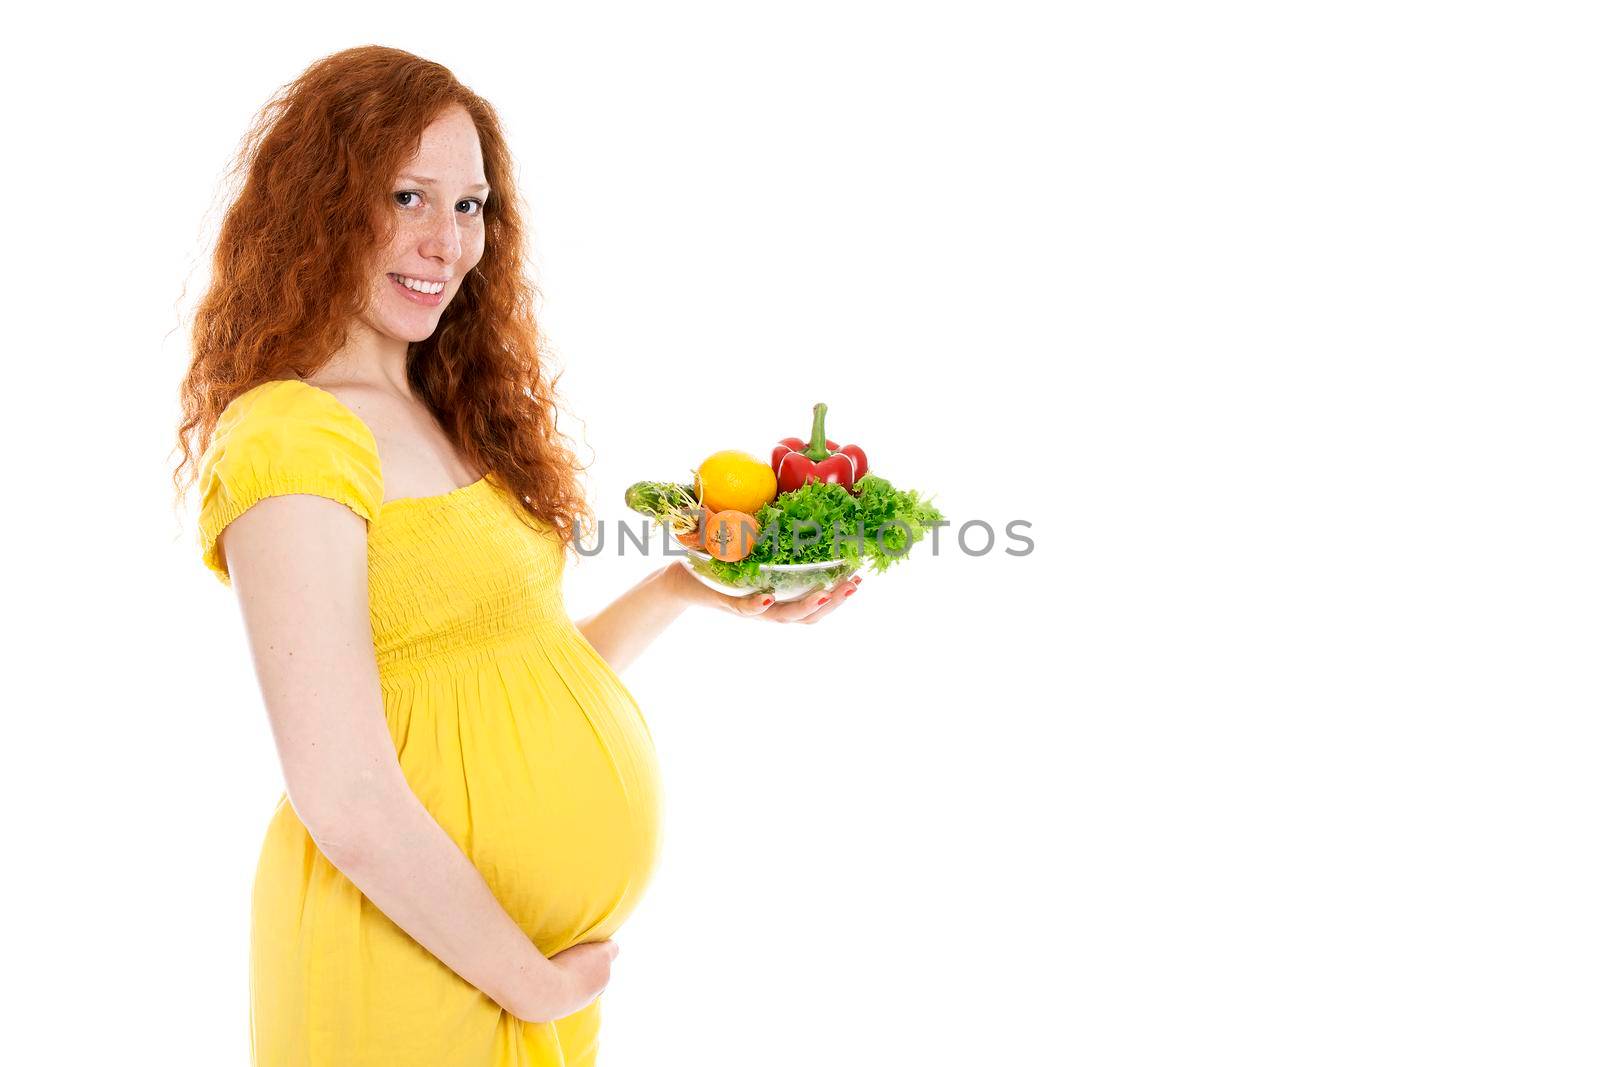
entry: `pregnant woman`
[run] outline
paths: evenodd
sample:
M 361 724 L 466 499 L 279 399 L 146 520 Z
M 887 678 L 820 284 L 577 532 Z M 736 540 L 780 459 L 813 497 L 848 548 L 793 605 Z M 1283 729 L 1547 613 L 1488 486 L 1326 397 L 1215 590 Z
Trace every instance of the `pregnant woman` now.
M 399 50 L 363 46 L 317 61 L 265 108 L 240 152 L 241 184 L 224 218 L 181 392 L 183 465 L 198 485 L 202 560 L 236 594 L 286 782 L 260 851 L 252 898 L 250 992 L 252 1061 L 260 1067 L 580 1067 L 596 1061 L 600 1000 L 616 950 L 611 937 L 638 904 L 657 859 L 659 775 L 647 722 L 617 673 L 691 604 L 779 622 L 816 623 L 855 591 L 779 605 L 721 597 L 670 562 L 586 621 L 567 616 L 561 590 L 564 559 L 591 515 L 579 491 L 572 453 L 556 430 L 556 392 L 541 356 L 510 156 L 494 110 L 440 66 Z

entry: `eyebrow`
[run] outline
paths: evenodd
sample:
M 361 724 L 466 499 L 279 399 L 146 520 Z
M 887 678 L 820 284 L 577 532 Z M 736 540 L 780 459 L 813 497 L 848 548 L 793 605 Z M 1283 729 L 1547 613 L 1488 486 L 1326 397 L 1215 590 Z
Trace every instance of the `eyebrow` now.
M 408 174 L 398 175 L 398 180 L 411 182 L 417 184 L 433 186 L 438 184 L 436 180 L 428 177 Z M 489 186 L 485 184 L 478 184 L 468 187 L 468 191 L 478 191 L 489 192 Z

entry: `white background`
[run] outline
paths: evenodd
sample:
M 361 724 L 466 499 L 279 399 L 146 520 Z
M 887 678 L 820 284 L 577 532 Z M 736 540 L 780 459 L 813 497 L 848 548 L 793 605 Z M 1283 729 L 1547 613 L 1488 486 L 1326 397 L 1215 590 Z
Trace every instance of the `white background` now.
M 5 722 L 9 970 L 22 989 L 5 1059 L 19 1063 L 244 1064 L 250 878 L 281 779 L 233 597 L 200 566 L 190 511 L 169 510 L 183 313 L 195 297 L 219 177 L 255 109 L 317 56 L 360 43 L 390 43 L 443 62 L 502 112 L 531 213 L 542 305 L 598 512 L 615 520 L 630 481 L 672 478 L 720 447 L 763 453 L 827 400 L 835 439 L 859 441 L 890 480 L 931 493 L 952 521 L 1032 522 L 1030 556 L 918 551 L 817 627 L 780 627 L 702 611 L 686 616 L 624 675 L 650 719 L 665 773 L 664 854 L 648 896 L 626 927 L 604 1010 L 602 1064 L 1581 1064 L 1597 1059 L 1596 488 L 1597 41 L 1572 5 L 1387 3 L 1054 5 L 269 5 L 76 11 L 60 4 L 7 28 L 5 175 L 11 656 Z M 568 607 L 588 615 L 659 562 L 607 555 L 569 569 Z

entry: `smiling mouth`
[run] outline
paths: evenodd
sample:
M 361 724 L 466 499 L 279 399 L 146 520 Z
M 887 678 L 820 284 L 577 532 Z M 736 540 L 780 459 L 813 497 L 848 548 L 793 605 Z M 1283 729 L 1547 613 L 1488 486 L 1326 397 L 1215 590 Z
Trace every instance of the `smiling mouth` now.
M 442 305 L 444 298 L 445 283 L 424 283 L 406 276 L 391 274 L 386 275 L 394 289 L 407 301 L 428 308 L 437 308 Z M 432 292 L 424 291 L 432 288 Z
M 442 292 L 446 284 L 442 282 L 432 282 L 390 272 L 389 277 L 405 288 L 423 295 L 436 295 Z

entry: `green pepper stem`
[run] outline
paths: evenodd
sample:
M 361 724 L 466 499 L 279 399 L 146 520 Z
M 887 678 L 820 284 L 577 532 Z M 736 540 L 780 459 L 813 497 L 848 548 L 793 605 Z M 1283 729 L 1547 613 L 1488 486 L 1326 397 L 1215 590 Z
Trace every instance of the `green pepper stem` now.
M 827 458 L 829 454 L 826 444 L 826 438 L 824 428 L 824 419 L 828 405 L 818 402 L 813 409 L 813 424 L 810 442 L 803 454 L 814 462 L 819 462 Z

